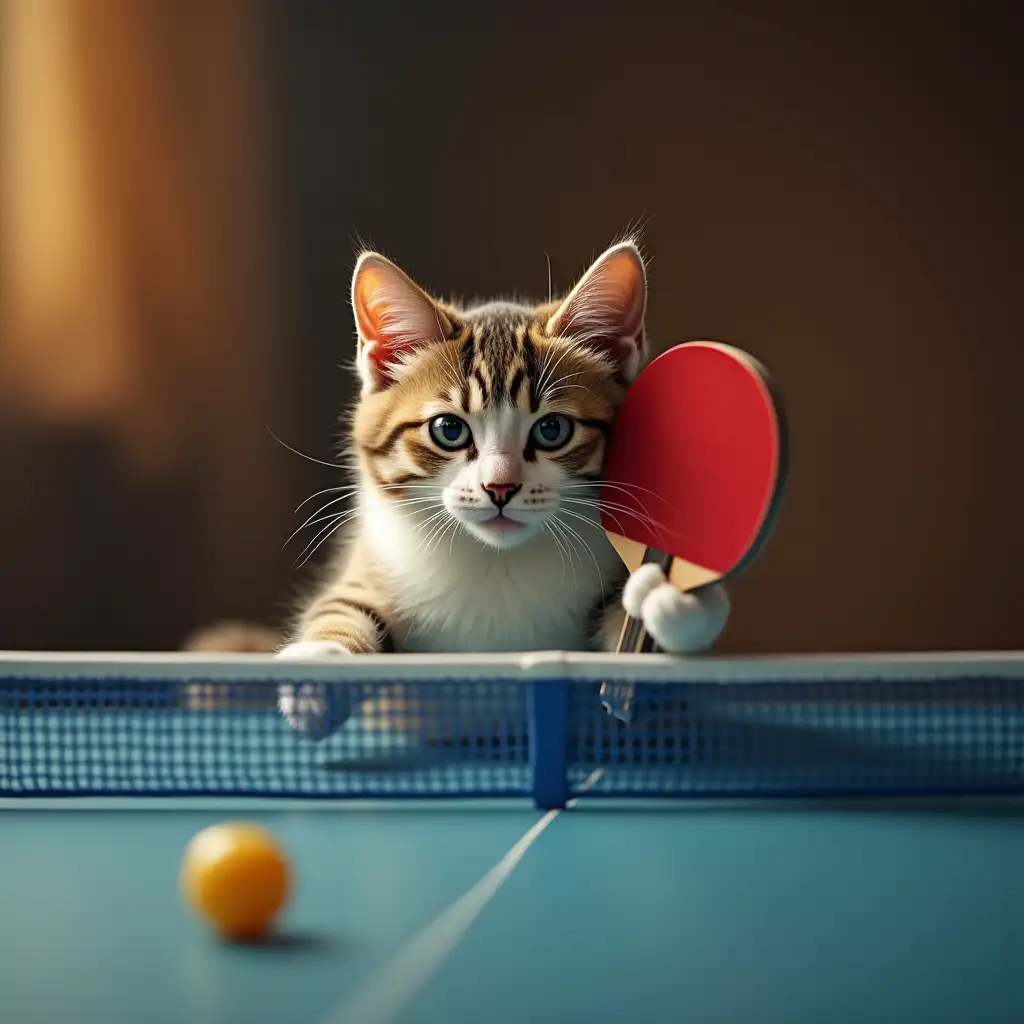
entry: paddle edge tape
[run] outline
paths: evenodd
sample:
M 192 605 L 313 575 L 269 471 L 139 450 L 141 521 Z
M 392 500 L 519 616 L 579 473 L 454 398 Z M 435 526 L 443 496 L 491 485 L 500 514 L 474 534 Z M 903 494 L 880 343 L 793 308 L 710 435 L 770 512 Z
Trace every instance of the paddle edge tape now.
M 771 537 L 778 522 L 787 489 L 790 470 L 789 439 L 789 421 L 780 391 L 766 367 L 755 357 L 748 352 L 726 343 L 714 341 L 694 341 L 682 344 L 716 348 L 747 364 L 756 375 L 765 391 L 775 415 L 777 460 L 775 485 L 756 534 L 746 553 L 732 569 L 722 575 L 721 579 L 728 579 L 741 573 L 751 566 L 760 556 Z

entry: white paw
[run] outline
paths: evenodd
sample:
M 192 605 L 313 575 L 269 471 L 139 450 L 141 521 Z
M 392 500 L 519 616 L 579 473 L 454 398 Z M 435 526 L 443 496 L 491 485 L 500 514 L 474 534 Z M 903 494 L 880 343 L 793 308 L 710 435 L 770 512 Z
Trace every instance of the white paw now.
M 301 641 L 289 644 L 279 650 L 276 657 L 286 659 L 320 659 L 332 657 L 349 655 L 351 653 L 342 645 L 334 641 L 324 640 L 316 641 Z
M 291 727 L 309 739 L 318 740 L 330 735 L 344 724 L 351 712 L 351 701 L 346 688 L 336 685 L 313 683 L 285 684 L 278 689 L 278 708 Z M 326 659 L 352 655 L 344 646 L 332 641 L 304 641 L 287 645 L 278 652 L 277 657 L 288 660 L 311 659 Z
M 627 580 L 622 595 L 622 602 L 627 614 L 635 618 L 642 618 L 642 609 L 644 602 L 651 592 L 667 583 L 666 577 L 658 565 L 651 564 L 644 564 L 632 573 Z
M 631 575 L 624 588 L 622 601 L 627 614 L 643 619 L 646 630 L 662 649 L 668 653 L 681 654 L 696 653 L 707 649 L 715 642 L 727 623 L 730 612 L 730 603 L 725 589 L 718 584 L 695 593 L 682 593 L 669 583 L 661 569 L 655 564 L 642 565 Z

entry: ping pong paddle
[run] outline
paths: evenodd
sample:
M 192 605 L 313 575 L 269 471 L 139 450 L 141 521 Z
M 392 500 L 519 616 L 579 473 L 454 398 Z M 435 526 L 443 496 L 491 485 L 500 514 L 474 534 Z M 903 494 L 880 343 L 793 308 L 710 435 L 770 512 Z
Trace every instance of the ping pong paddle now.
M 787 431 L 781 404 L 763 367 L 750 354 L 718 342 L 696 341 L 675 346 L 654 359 L 636 378 L 617 416 L 604 466 L 601 502 L 601 524 L 631 573 L 642 564 L 655 562 L 681 591 L 694 591 L 740 573 L 759 556 L 775 523 L 785 487 L 787 467 Z M 626 616 L 617 649 L 619 653 L 651 652 L 658 648 L 640 620 Z M 600 693 L 610 712 L 625 720 L 631 719 L 633 688 L 605 685 Z

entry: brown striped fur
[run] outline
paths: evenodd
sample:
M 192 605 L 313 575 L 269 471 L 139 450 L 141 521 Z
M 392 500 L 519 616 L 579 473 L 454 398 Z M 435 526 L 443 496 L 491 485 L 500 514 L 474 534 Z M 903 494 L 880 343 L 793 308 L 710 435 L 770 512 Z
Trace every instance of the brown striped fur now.
M 469 323 L 459 323 L 458 334 L 427 351 L 416 364 L 416 371 L 392 387 L 364 396 L 356 411 L 352 436 L 362 472 L 376 484 L 400 484 L 433 478 L 454 455 L 439 451 L 423 437 L 429 412 L 442 407 L 460 414 L 478 414 L 493 403 L 505 402 L 524 413 L 537 413 L 552 384 L 561 381 L 564 391 L 544 403 L 544 411 L 561 412 L 575 419 L 579 427 L 567 448 L 554 457 L 569 474 L 599 473 L 605 438 L 628 385 L 591 352 L 583 348 L 558 351 L 565 346 L 544 336 L 542 327 L 551 313 L 534 315 L 503 304 L 477 313 Z M 549 367 L 559 364 L 546 382 L 537 367 Z M 478 454 L 471 448 L 468 457 Z

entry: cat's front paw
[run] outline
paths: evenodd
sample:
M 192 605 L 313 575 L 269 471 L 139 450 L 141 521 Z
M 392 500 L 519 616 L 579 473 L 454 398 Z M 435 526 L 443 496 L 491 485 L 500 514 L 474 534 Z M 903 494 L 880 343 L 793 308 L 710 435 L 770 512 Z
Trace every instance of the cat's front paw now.
M 299 641 L 286 645 L 277 652 L 276 657 L 286 659 L 318 659 L 349 655 L 350 653 L 342 644 L 328 640 L 315 640 L 313 641 Z
M 727 623 L 730 611 L 730 603 L 725 589 L 719 585 L 708 587 L 697 593 L 683 593 L 676 589 L 657 565 L 645 564 L 632 573 L 623 591 L 622 603 L 628 615 L 641 619 L 648 633 L 665 652 L 676 654 L 696 653 L 707 649 L 715 642 Z
M 322 739 L 336 731 L 344 724 L 351 712 L 351 700 L 346 687 L 320 683 L 283 684 L 278 691 L 278 706 L 281 713 L 295 731 L 312 740 Z M 342 645 L 333 641 L 299 641 L 286 646 L 278 652 L 277 657 L 285 660 L 323 659 L 350 656 L 350 652 Z

